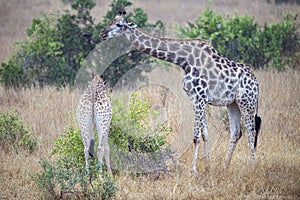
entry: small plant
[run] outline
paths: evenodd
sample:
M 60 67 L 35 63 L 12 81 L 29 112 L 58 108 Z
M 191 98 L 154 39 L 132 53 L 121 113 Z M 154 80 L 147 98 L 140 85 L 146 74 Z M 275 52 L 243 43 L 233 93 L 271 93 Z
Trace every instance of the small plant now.
M 100 175 L 100 169 L 104 167 L 95 159 L 91 162 L 90 168 L 91 176 L 87 176 L 85 172 L 85 167 L 77 167 L 77 160 L 75 160 L 71 157 L 63 156 L 55 162 L 50 162 L 43 159 L 40 163 L 43 169 L 43 171 L 34 175 L 31 177 L 37 184 L 42 190 L 45 198 L 58 199 L 109 199 L 116 193 L 117 189 L 116 184 L 115 185 L 116 180 L 108 176 L 104 171 Z
M 170 132 L 172 132 L 171 128 L 166 126 L 164 123 L 153 125 L 150 123 L 150 119 L 155 117 L 155 112 L 150 109 L 150 104 L 148 100 L 144 100 L 138 99 L 138 93 L 133 93 L 130 100 L 129 104 L 128 109 L 124 106 L 124 100 L 120 99 L 113 100 L 113 118 L 112 118 L 110 134 L 111 134 L 110 141 L 124 151 L 128 152 L 129 151 L 139 152 L 140 153 L 153 152 L 158 150 L 166 144 L 166 138 Z
M 89 199 L 108 199 L 114 195 L 117 191 L 116 180 L 108 176 L 103 166 L 101 166 L 97 159 L 91 159 L 89 173 L 87 176 L 85 168 L 84 147 L 79 128 L 69 127 L 61 136 L 54 141 L 54 146 L 51 152 L 52 156 L 56 155 L 59 159 L 54 162 L 43 160 L 40 163 L 43 169 L 43 171 L 32 176 L 32 178 L 43 191 L 44 197 L 49 198 L 56 199 L 60 198 L 65 199 L 71 199 L 75 198 L 80 199 L 84 198 Z
M 80 131 L 78 127 L 69 127 L 60 137 L 54 140 L 54 145 L 52 150 L 51 153 L 52 156 L 56 154 L 60 157 L 64 157 L 64 156 L 68 157 L 72 157 L 74 165 L 75 163 L 77 167 L 84 167 L 85 165 L 84 151 L 84 147 L 81 136 Z
M 165 170 L 165 161 L 172 157 L 170 149 L 166 139 L 167 139 L 168 134 L 172 132 L 172 128 L 167 127 L 165 123 L 155 124 L 150 123 L 157 114 L 151 109 L 149 101 L 146 99 L 143 100 L 138 98 L 138 93 L 133 93 L 129 101 L 129 104 L 126 108 L 126 101 L 121 98 L 113 100 L 113 115 L 110 132 L 111 156 L 112 165 L 117 169 L 124 171 L 135 173 L 147 173 L 149 172 Z
M 37 139 L 32 135 L 29 132 L 24 126 L 20 118 L 14 115 L 6 113 L 0 113 L 0 144 L 2 148 L 6 150 L 12 147 L 16 152 L 17 153 L 21 150 L 27 150 L 31 153 L 36 150 L 37 146 Z

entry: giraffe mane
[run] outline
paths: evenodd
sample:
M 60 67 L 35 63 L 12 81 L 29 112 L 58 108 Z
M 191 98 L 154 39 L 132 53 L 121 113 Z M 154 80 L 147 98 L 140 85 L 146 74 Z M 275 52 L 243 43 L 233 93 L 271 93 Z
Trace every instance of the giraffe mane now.
M 145 31 L 140 28 L 136 27 L 137 30 L 147 35 L 149 35 L 155 38 L 163 40 L 174 41 L 182 42 L 185 41 L 198 41 L 204 43 L 208 45 L 210 45 L 209 41 L 205 40 L 206 39 L 196 38 L 174 38 L 160 37 L 150 34 L 149 33 Z

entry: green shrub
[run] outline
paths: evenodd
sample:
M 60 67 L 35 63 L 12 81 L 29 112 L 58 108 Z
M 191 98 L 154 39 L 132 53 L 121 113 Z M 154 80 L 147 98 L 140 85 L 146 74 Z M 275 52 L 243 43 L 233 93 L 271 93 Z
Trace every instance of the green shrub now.
M 99 162 L 94 159 L 91 161 L 90 168 L 91 176 L 86 175 L 84 167 L 77 167 L 78 161 L 73 159 L 72 157 L 62 156 L 55 162 L 51 162 L 44 160 L 40 162 L 43 169 L 43 171 L 34 175 L 31 177 L 37 184 L 42 190 L 45 198 L 58 199 L 109 199 L 116 193 L 117 189 L 116 184 L 116 180 L 108 176 L 104 171 L 100 175 L 100 168 L 103 166 L 100 166 Z
M 167 145 L 166 139 L 168 135 L 172 130 L 163 123 L 159 124 L 153 126 L 150 122 L 150 117 L 155 118 L 155 113 L 150 107 L 150 103 L 146 100 L 142 100 L 137 97 L 137 93 L 133 93 L 131 97 L 128 107 L 122 98 L 116 99 L 113 100 L 113 117 L 111 122 L 109 140 L 112 147 L 119 149 L 116 151 L 128 152 L 147 153 L 162 150 L 163 147 Z M 77 167 L 85 167 L 84 148 L 80 132 L 79 127 L 69 127 L 60 137 L 54 140 L 54 145 L 50 155 L 56 155 L 59 157 L 67 156 L 68 157 L 72 157 Z M 95 136 L 96 140 L 95 142 L 97 145 L 97 134 L 95 130 Z M 117 149 L 111 149 L 112 153 Z
M 142 153 L 150 152 L 154 152 L 159 150 L 166 144 L 166 138 L 171 131 L 172 133 L 172 128 L 168 127 L 163 123 L 155 125 L 151 124 L 150 121 L 151 118 L 155 118 L 155 112 L 150 109 L 150 105 L 149 101 L 145 100 L 138 99 L 138 94 L 134 92 L 131 96 L 128 107 L 127 109 L 125 105 L 126 105 L 125 100 L 121 98 L 113 100 L 113 117 L 111 122 L 110 135 L 110 141 L 115 145 L 121 150 L 126 152 L 130 151 Z
M 96 158 L 90 160 L 89 176 L 86 175 L 85 168 L 84 147 L 79 128 L 69 127 L 60 137 L 54 140 L 54 145 L 50 155 L 57 155 L 58 160 L 54 162 L 43 160 L 40 163 L 43 169 L 42 172 L 33 175 L 32 178 L 42 190 L 45 198 L 52 198 L 54 199 L 63 198 L 109 199 L 117 192 L 116 180 L 108 176 L 103 169 L 101 175 L 99 170 L 106 166 L 101 166 Z M 161 152 L 166 143 L 166 138 L 171 129 L 162 124 L 156 125 L 151 129 L 150 116 L 155 114 L 151 111 L 149 102 L 147 100 L 143 101 L 137 98 L 137 92 L 131 96 L 129 107 L 120 99 L 114 100 L 113 115 L 109 139 L 111 144 L 111 160 L 117 159 L 119 155 L 113 153 L 127 152 L 131 151 L 140 153 Z M 163 153 L 151 154 L 151 161 L 143 164 L 149 165 L 155 162 L 156 166 L 162 163 L 161 160 L 165 159 L 166 153 L 171 154 L 165 150 Z M 116 151 L 115 147 L 119 148 Z M 113 162 L 119 162 L 119 160 Z
M 33 18 L 31 25 L 27 28 L 26 33 L 27 37 L 30 39 L 16 43 L 16 50 L 12 56 L 5 62 L 1 63 L 0 70 L 0 80 L 3 85 L 10 87 L 24 87 L 37 86 L 42 87 L 46 85 L 53 85 L 59 87 L 69 84 L 73 84 L 76 74 L 80 67 L 80 65 L 84 58 L 96 45 L 95 43 L 100 41 L 99 38 L 99 34 L 95 36 L 95 32 L 89 24 L 93 24 L 93 21 L 89 15 L 88 8 L 84 15 L 85 16 L 79 14 L 79 10 L 74 9 L 72 9 L 78 14 L 71 14 L 67 11 L 61 16 L 54 13 L 48 15 L 44 14 L 38 18 Z M 73 3 L 80 2 L 86 2 L 91 0 L 78 0 Z
M 298 30 L 299 26 L 297 23 L 297 16 L 295 15 L 287 14 L 284 18 L 282 22 L 266 24 L 258 33 L 258 46 L 264 56 L 265 62 L 267 64 L 272 64 L 272 66 L 278 69 L 284 69 L 285 65 L 295 66 L 299 65 L 299 57 L 300 43 Z
M 187 27 L 177 27 L 181 37 L 198 38 L 202 38 L 211 41 L 212 46 L 222 55 L 236 61 L 243 62 L 256 68 L 272 65 L 274 68 L 283 69 L 286 65 L 293 66 L 297 66 L 299 59 L 299 38 L 297 16 L 289 14 L 285 16 L 281 22 L 267 24 L 263 27 L 259 27 L 257 23 L 254 22 L 254 18 L 247 16 L 247 15 L 222 18 L 222 15 L 216 13 L 210 9 L 206 9 L 201 16 L 196 19 L 194 23 L 189 23 Z
M 32 176 L 32 178 L 39 186 L 43 190 L 44 197 L 56 199 L 61 198 L 74 199 L 72 198 L 101 199 L 108 199 L 114 195 L 117 190 L 116 183 L 116 179 L 112 178 L 107 175 L 106 170 L 102 170 L 106 166 L 101 166 L 96 158 L 90 159 L 89 171 L 89 175 L 86 174 L 84 152 L 84 147 L 79 128 L 69 127 L 60 137 L 54 140 L 54 145 L 51 154 L 52 156 L 56 155 L 59 159 L 54 162 L 43 160 L 40 163 L 43 169 L 43 171 Z M 101 168 L 101 174 L 99 173 Z
M 34 136 L 30 134 L 26 128 L 24 126 L 20 118 L 14 115 L 6 113 L 0 113 L 0 143 L 3 149 L 7 150 L 8 149 L 13 148 L 16 152 L 17 153 L 21 150 L 27 150 L 31 153 L 35 151 L 37 147 L 37 140 Z
M 128 104 L 125 98 L 121 98 L 113 99 L 112 103 L 113 105 L 113 116 L 110 129 L 110 135 L 109 139 L 111 146 L 111 158 L 112 166 L 117 170 L 129 172 L 133 174 L 147 174 L 153 172 L 163 171 L 166 170 L 166 162 L 173 156 L 166 139 L 168 135 L 173 130 L 164 123 L 156 124 L 150 123 L 155 120 L 157 113 L 151 110 L 149 101 L 146 99 L 142 99 L 138 98 L 138 93 L 133 93 L 130 98 Z
M 132 5 L 131 1 L 125 0 L 113 0 L 110 5 L 111 9 L 105 14 L 102 22 L 96 23 L 95 18 L 91 16 L 91 12 L 96 4 L 94 0 L 75 0 L 66 2 L 71 2 L 71 11 L 66 10 L 61 13 L 44 14 L 40 17 L 33 18 L 31 24 L 26 30 L 27 40 L 19 42 L 15 44 L 16 48 L 14 53 L 9 57 L 7 61 L 1 63 L 0 68 L 0 83 L 8 87 L 27 87 L 36 86 L 43 87 L 46 85 L 53 85 L 57 87 L 63 87 L 67 85 L 73 86 L 75 81 L 76 76 L 80 68 L 90 68 L 90 65 L 84 65 L 86 59 L 95 48 L 97 44 L 101 43 L 100 33 L 115 16 L 118 11 Z M 122 56 L 113 62 L 109 68 L 104 72 L 103 76 L 110 86 L 116 84 L 121 76 L 140 63 L 147 62 L 147 55 L 134 51 Z M 148 23 L 148 17 L 142 8 L 135 8 L 132 12 L 128 12 L 128 19 L 137 23 L 140 28 L 163 28 L 162 22 L 158 21 L 154 24 Z M 111 51 L 104 51 L 98 54 L 94 60 L 96 64 L 108 58 L 120 49 L 129 48 L 125 45 L 120 44 L 118 48 L 114 48 L 106 47 Z M 111 45 L 113 47 L 117 44 L 112 42 Z M 97 16 L 102 16 L 98 12 Z M 92 71 L 88 69 L 85 71 Z
M 76 165 L 76 167 L 85 167 L 84 148 L 80 131 L 78 127 L 69 127 L 65 132 L 60 135 L 60 137 L 55 139 L 54 141 L 54 145 L 51 152 L 51 155 L 58 155 L 58 157 L 72 157 L 73 161 Z

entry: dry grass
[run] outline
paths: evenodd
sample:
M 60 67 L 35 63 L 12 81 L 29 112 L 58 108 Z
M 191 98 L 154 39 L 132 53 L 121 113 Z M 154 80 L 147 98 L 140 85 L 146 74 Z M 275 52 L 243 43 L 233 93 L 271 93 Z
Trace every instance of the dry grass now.
M 192 117 L 181 116 L 186 107 L 179 98 L 187 98 L 176 92 L 167 96 L 162 95 L 164 88 L 154 87 L 146 88 L 144 94 L 157 94 L 149 97 L 155 108 L 164 108 L 163 120 L 167 115 L 169 125 L 173 127 L 175 132 L 168 140 L 179 153 L 177 165 L 171 165 L 169 173 L 160 175 L 135 177 L 125 174 L 120 176 L 118 180 L 119 189 L 114 199 L 300 199 L 300 72 L 289 71 L 285 72 L 255 71 L 261 85 L 260 106 L 260 112 L 263 122 L 261 133 L 258 144 L 257 159 L 254 169 L 249 169 L 248 162 L 249 157 L 247 140 L 244 134 L 238 145 L 233 158 L 231 166 L 226 172 L 224 169 L 224 157 L 227 151 L 229 142 L 228 132 L 225 125 L 220 119 L 220 109 L 209 107 L 208 112 L 209 131 L 212 137 L 212 146 L 210 168 L 210 172 L 204 172 L 204 159 L 199 160 L 199 175 L 193 176 L 189 173 L 192 159 Z M 69 125 L 74 124 L 73 114 L 76 106 L 76 95 L 67 89 L 57 90 L 53 88 L 21 90 L 17 92 L 0 88 L 0 112 L 7 112 L 17 114 L 28 126 L 30 132 L 38 137 L 39 143 L 38 151 L 31 155 L 22 152 L 18 154 L 0 152 L 0 199 L 40 199 L 41 195 L 36 185 L 29 179 L 30 175 L 41 169 L 39 163 L 40 158 L 47 159 L 55 138 Z M 269 4 L 265 1 L 257 0 L 252 1 L 226 0 L 214 1 L 200 0 L 184 1 L 180 0 L 166 1 L 156 0 L 150 1 L 132 0 L 134 7 L 142 7 L 148 15 L 150 23 L 161 19 L 171 28 L 174 23 L 184 25 L 188 21 L 194 21 L 208 5 L 218 12 L 231 14 L 235 13 L 255 16 L 255 20 L 260 24 L 273 21 L 277 21 L 282 18 L 281 14 L 287 11 L 299 14 L 299 5 L 281 5 Z M 37 16 L 42 12 L 65 8 L 60 0 L 35 0 L 29 1 L 11 0 L 0 2 L 0 62 L 6 60 L 13 50 L 13 43 L 25 37 L 25 30 L 30 24 L 32 17 Z M 92 14 L 99 21 L 108 8 L 109 0 L 97 1 L 97 6 Z M 182 76 L 177 80 L 171 80 L 180 85 Z
M 185 147 L 186 151 L 178 159 L 176 165 L 170 165 L 170 171 L 164 174 L 135 177 L 125 174 L 121 175 L 117 181 L 119 189 L 114 199 L 243 199 L 300 199 L 300 193 L 300 96 L 300 73 L 296 71 L 277 72 L 267 71 L 256 71 L 261 86 L 260 105 L 260 112 L 263 122 L 257 153 L 257 160 L 254 168 L 250 169 L 248 163 L 248 144 L 244 133 L 237 147 L 229 170 L 224 171 L 224 158 L 228 148 L 229 138 L 225 126 L 218 119 L 218 109 L 210 107 L 208 118 L 210 135 L 218 134 L 220 138 L 211 153 L 210 171 L 204 171 L 204 159 L 199 160 L 199 175 L 195 176 L 190 174 L 191 161 L 193 148 Z M 74 124 L 73 115 L 76 105 L 76 99 L 69 89 L 59 90 L 51 88 L 22 90 L 17 92 L 0 88 L 0 112 L 6 112 L 18 114 L 28 126 L 32 134 L 38 137 L 40 146 L 37 152 L 31 155 L 24 153 L 17 154 L 0 152 L 0 199 L 27 199 L 40 198 L 40 194 L 35 183 L 29 179 L 30 175 L 40 170 L 39 158 L 48 158 L 54 139 L 65 129 L 67 125 Z M 168 103 L 176 103 L 171 95 L 166 104 L 168 116 L 175 117 L 176 107 Z M 148 98 L 157 105 L 161 102 L 159 94 L 155 99 Z M 176 124 L 169 123 L 176 128 Z M 161 91 L 161 88 L 156 91 Z M 186 134 L 193 134 L 188 132 Z

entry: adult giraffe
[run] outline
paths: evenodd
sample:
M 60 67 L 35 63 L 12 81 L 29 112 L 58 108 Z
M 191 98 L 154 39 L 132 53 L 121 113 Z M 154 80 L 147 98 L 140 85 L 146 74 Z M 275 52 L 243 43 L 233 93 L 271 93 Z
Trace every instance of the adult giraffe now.
M 177 39 L 161 38 L 148 34 L 140 29 L 133 23 L 127 21 L 124 17 L 126 11 L 120 11 L 109 25 L 105 29 L 101 34 L 103 39 L 106 39 L 118 36 L 125 36 L 138 50 L 157 58 L 163 60 L 176 64 L 184 70 L 183 88 L 189 97 L 194 109 L 194 155 L 192 165 L 192 171 L 197 174 L 197 164 L 196 166 L 200 137 L 201 136 L 204 142 L 204 153 L 207 161 L 209 161 L 208 134 L 204 105 L 209 104 L 215 106 L 227 106 L 230 122 L 230 147 L 226 159 L 227 167 L 230 163 L 233 152 L 239 139 L 242 135 L 240 125 L 240 118 L 243 116 L 248 136 L 250 151 L 250 165 L 254 164 L 258 133 L 261 125 L 261 119 L 258 115 L 258 106 L 259 86 L 255 76 L 247 66 L 230 60 L 218 54 L 214 48 L 206 41 L 199 39 Z

